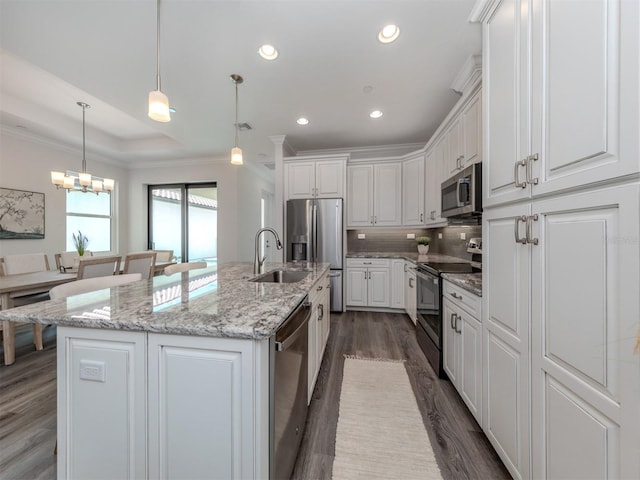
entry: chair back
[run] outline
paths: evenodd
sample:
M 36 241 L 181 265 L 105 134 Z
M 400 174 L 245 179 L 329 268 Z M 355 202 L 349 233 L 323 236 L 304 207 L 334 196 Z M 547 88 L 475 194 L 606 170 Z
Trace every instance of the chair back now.
M 168 266 L 163 269 L 166 276 L 171 275 L 175 273 L 188 271 L 191 270 L 204 268 L 208 267 L 206 262 L 186 262 L 184 263 L 180 263 Z
M 156 254 L 156 262 L 169 262 L 173 260 L 173 250 L 149 250 L 149 252 L 155 252 Z
M 37 272 L 49 270 L 49 265 L 47 256 L 43 253 L 37 253 L 33 254 L 24 254 L 8 255 L 0 259 L 1 269 L 3 275 L 8 275 Z
M 103 289 L 134 282 L 141 280 L 142 276 L 138 273 L 132 274 L 114 275 L 84 279 L 62 284 L 52 288 L 49 293 L 51 300 L 69 297 L 69 296 Z
M 89 257 L 93 255 L 92 252 L 87 250 L 82 257 L 80 257 L 77 251 L 69 251 L 58 253 L 54 255 L 56 263 L 57 270 L 64 269 L 78 268 L 80 258 Z
M 77 278 L 78 280 L 82 279 L 100 277 L 119 274 L 121 257 L 119 256 L 97 256 L 86 259 L 82 257 L 79 262 Z
M 139 273 L 143 276 L 141 277 L 149 279 L 153 277 L 155 268 L 156 256 L 156 252 L 152 251 L 128 254 L 125 257 L 123 273 L 125 274 L 134 273 Z

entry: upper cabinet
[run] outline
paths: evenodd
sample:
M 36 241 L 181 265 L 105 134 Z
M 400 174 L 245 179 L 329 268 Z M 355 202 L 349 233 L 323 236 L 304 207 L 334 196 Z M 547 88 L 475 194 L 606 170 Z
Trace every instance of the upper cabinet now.
M 291 157 L 285 160 L 284 167 L 285 199 L 318 198 L 344 198 L 345 194 L 346 161 L 348 156 L 334 156 L 330 157 Z
M 425 182 L 426 193 L 425 198 L 426 225 L 430 227 L 445 225 L 447 224 L 447 220 L 441 217 L 441 184 L 444 179 L 444 174 L 445 168 L 444 164 L 446 157 L 447 141 L 446 137 L 441 137 L 427 152 L 425 162 L 426 179 Z
M 425 158 L 423 152 L 418 155 L 410 158 L 403 161 L 402 172 L 402 215 L 403 219 L 402 224 L 405 226 L 425 226 Z
M 481 123 L 481 94 L 478 90 L 463 107 L 458 115 L 453 121 L 450 127 L 445 135 L 447 143 L 445 178 L 449 177 L 467 166 L 481 161 L 481 140 L 482 136 Z
M 398 226 L 402 225 L 402 163 L 380 163 L 378 164 L 363 164 L 349 165 L 347 169 L 347 226 L 352 228 L 367 227 Z
M 582 2 L 536 0 L 506 0 L 487 3 L 480 14 L 484 23 L 484 117 L 492 121 L 486 133 L 485 157 L 492 160 L 483 170 L 486 207 L 524 198 L 540 196 L 638 172 L 639 143 L 638 97 L 638 2 L 622 0 L 596 0 Z

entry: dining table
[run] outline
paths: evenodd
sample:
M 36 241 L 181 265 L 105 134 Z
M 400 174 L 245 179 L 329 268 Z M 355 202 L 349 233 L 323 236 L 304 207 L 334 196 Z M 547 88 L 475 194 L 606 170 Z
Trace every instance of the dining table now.
M 28 295 L 40 293 L 45 293 L 55 286 L 76 280 L 78 274 L 73 272 L 66 273 L 62 273 L 56 270 L 34 272 L 0 276 L 0 306 L 3 311 L 13 307 L 13 298 Z M 3 320 L 3 337 L 4 359 L 5 365 L 12 365 L 15 361 L 15 322 Z M 41 350 L 43 347 L 41 343 L 37 343 L 35 348 Z M 38 324 L 34 324 L 36 329 L 41 329 L 42 325 Z

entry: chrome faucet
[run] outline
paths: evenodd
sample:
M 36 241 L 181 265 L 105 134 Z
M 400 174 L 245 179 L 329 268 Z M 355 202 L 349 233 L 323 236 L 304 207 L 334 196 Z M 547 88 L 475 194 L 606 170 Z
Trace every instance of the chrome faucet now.
M 270 231 L 274 236 L 276 240 L 276 246 L 278 250 L 281 250 L 283 247 L 278 235 L 276 231 L 270 227 L 266 227 L 258 230 L 255 237 L 255 243 L 254 266 L 254 274 L 264 273 L 264 263 L 266 259 L 266 254 L 260 261 L 259 256 L 259 240 L 260 234 L 266 231 Z

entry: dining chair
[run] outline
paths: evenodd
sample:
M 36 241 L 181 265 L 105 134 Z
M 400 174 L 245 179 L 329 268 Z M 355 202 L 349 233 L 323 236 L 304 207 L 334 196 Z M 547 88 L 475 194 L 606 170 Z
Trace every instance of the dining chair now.
M 116 255 L 114 256 L 97 256 L 85 259 L 86 258 L 81 258 L 79 262 L 77 278 L 78 280 L 82 279 L 106 276 L 118 274 L 120 269 L 121 256 Z
M 46 254 L 42 253 L 36 253 L 34 254 L 22 254 L 8 255 L 0 259 L 0 275 L 10 275 L 36 272 L 49 270 L 49 263 Z M 30 293 L 26 293 L 12 298 L 12 305 L 16 307 L 47 300 L 50 298 L 47 292 Z M 42 324 L 32 323 L 33 335 L 33 340 L 36 350 L 43 350 L 42 329 Z M 3 330 L 2 322 L 0 322 L 0 331 Z
M 130 273 L 132 274 L 115 275 L 111 275 L 100 277 L 88 278 L 59 285 L 51 289 L 49 293 L 52 300 L 69 297 L 69 296 L 93 291 L 134 282 L 142 279 L 141 273 Z
M 175 273 L 181 272 L 185 272 L 191 270 L 204 268 L 208 267 L 206 262 L 186 262 L 167 266 L 164 270 L 165 275 L 169 276 Z
M 64 252 L 56 253 L 54 256 L 56 263 L 56 268 L 60 271 L 72 269 L 78 267 L 80 258 L 93 256 L 93 253 L 90 251 L 85 251 L 83 257 L 82 257 L 75 251 L 68 251 Z
M 156 259 L 156 252 L 152 251 L 136 253 L 128 254 L 125 256 L 123 274 L 135 273 L 140 273 L 144 279 L 151 279 L 154 275 Z
M 149 250 L 149 252 L 155 252 L 156 254 L 156 262 L 169 262 L 173 260 L 173 250 Z

